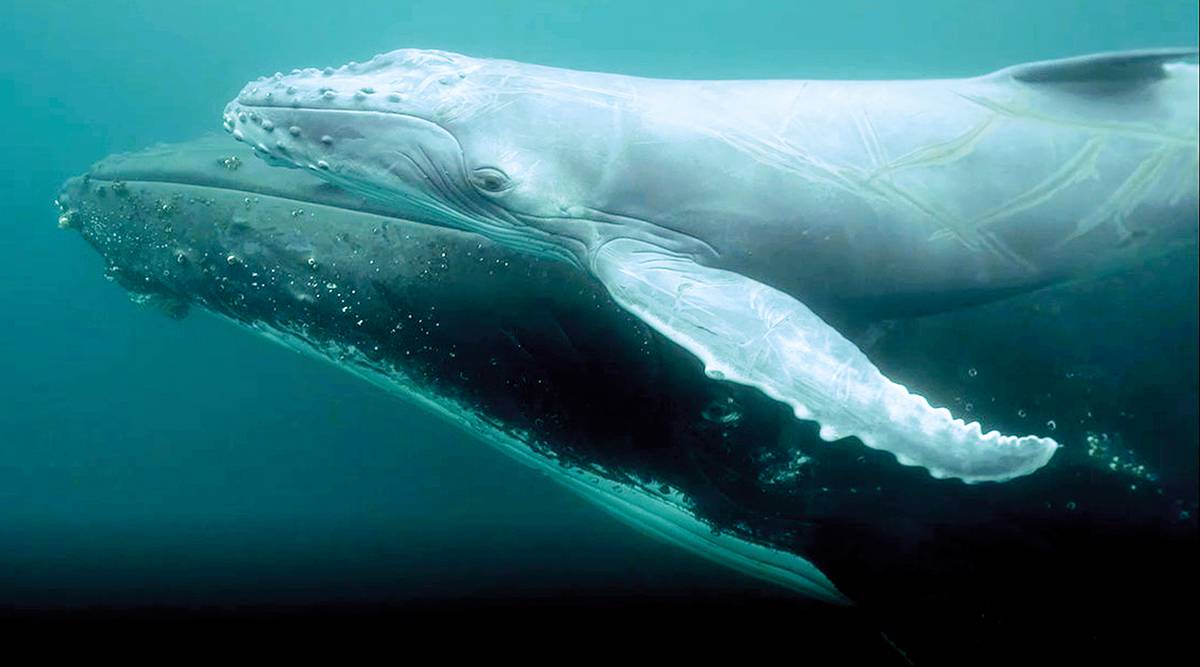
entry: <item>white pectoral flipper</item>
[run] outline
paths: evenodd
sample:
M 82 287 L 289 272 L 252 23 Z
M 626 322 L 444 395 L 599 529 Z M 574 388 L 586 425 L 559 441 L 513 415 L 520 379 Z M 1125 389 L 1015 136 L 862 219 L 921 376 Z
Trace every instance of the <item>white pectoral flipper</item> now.
M 1036 471 L 1047 463 L 1059 445 L 1050 438 L 983 433 L 978 423 L 967 424 L 884 376 L 855 345 L 842 336 L 804 305 L 787 294 L 733 272 L 705 267 L 645 242 L 622 238 L 607 242 L 593 255 L 592 269 L 619 304 L 701 359 L 709 376 L 751 386 L 792 407 L 798 418 L 816 421 L 825 440 L 854 436 L 870 447 L 891 452 L 901 464 L 924 467 L 936 478 L 958 478 L 966 482 L 1004 481 Z

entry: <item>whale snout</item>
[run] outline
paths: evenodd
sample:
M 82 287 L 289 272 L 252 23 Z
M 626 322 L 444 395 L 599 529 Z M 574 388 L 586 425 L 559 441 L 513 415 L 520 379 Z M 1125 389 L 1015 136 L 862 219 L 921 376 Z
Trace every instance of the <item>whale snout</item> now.
M 427 117 L 435 112 L 437 90 L 463 79 L 478 66 L 468 57 L 437 51 L 403 49 L 378 55 L 363 63 L 351 62 L 340 67 L 296 69 L 285 75 L 281 72 L 249 82 L 234 101 L 244 107 L 277 107 L 407 114 Z M 226 123 L 230 121 L 227 108 Z
M 475 67 L 473 59 L 443 52 L 406 49 L 378 55 L 364 63 L 349 63 L 340 67 L 297 69 L 288 74 L 279 73 L 252 81 L 226 106 L 223 116 L 224 129 L 272 164 L 310 169 L 331 180 L 352 176 L 368 159 L 380 158 L 383 148 L 397 142 L 398 128 L 406 125 L 436 123 L 445 95 Z M 389 169 L 392 164 L 375 159 L 374 169 Z
M 70 178 L 61 185 L 54 202 L 58 209 L 59 215 L 57 222 L 59 229 L 78 229 L 81 223 L 81 217 L 77 211 L 82 201 L 86 186 L 85 178 L 81 176 L 76 176 Z
M 331 143 L 331 137 L 321 134 L 315 123 L 303 123 L 309 127 L 307 133 L 301 129 L 301 110 L 284 107 L 263 107 L 247 106 L 236 100 L 227 104 L 223 119 L 224 128 L 238 141 L 248 144 L 256 155 L 278 166 L 306 167 L 314 170 L 327 166 L 321 157 L 318 147 L 322 142 Z M 316 131 L 317 137 L 311 136 Z

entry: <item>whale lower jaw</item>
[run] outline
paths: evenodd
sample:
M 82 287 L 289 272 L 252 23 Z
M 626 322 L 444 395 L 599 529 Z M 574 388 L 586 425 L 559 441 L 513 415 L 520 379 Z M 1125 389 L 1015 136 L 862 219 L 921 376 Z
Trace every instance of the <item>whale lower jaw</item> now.
M 672 544 L 715 563 L 814 599 L 837 605 L 853 604 L 815 564 L 797 555 L 726 532 L 715 532 L 713 526 L 697 518 L 689 507 L 688 497 L 677 491 L 660 492 L 658 483 L 635 484 L 611 479 L 601 466 L 582 467 L 565 465 L 535 448 L 536 443 L 528 432 L 503 428 L 501 424 L 482 418 L 456 400 L 420 387 L 399 369 L 374 361 L 355 347 L 331 342 L 318 343 L 299 332 L 257 321 L 245 321 L 214 313 L 220 317 L 306 356 L 330 363 L 363 379 L 400 398 L 432 412 L 512 458 L 536 470 L 643 533 Z

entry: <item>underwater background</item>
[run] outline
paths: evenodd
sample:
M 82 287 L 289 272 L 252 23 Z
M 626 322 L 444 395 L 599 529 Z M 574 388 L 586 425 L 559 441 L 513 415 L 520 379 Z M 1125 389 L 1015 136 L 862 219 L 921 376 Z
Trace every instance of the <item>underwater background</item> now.
M 199 313 L 178 321 L 132 303 L 124 290 L 103 278 L 103 260 L 75 236 L 56 230 L 55 194 L 62 182 L 110 153 L 189 139 L 218 128 L 223 105 L 252 77 L 295 67 L 335 65 L 404 46 L 648 76 L 688 78 L 890 78 L 976 75 L 1016 63 L 1127 48 L 1197 45 L 1195 0 L 812 2 L 327 2 L 9 0 L 0 7 L 0 127 L 4 128 L 0 233 L 0 612 L 53 609 L 335 606 L 354 609 L 422 604 L 422 609 L 541 604 L 620 609 L 638 605 L 672 614 L 764 609 L 876 641 L 889 619 L 863 619 L 790 599 L 785 593 L 641 536 L 550 481 L 364 382 Z M 1135 279 L 1104 283 L 1127 308 L 1065 308 L 1055 316 L 1073 319 L 1059 336 L 983 337 L 974 344 L 981 368 L 998 345 L 1053 361 L 1055 345 L 1070 345 L 1073 361 L 1054 372 L 1072 373 L 1075 403 L 1026 406 L 1040 422 L 1078 416 L 1075 446 L 1104 448 L 1154 472 L 1108 485 L 1096 467 L 1105 512 L 1079 521 L 1081 532 L 1106 531 L 1126 512 L 1141 549 L 1127 570 L 1109 553 L 1097 568 L 1097 589 L 1160 586 L 1174 600 L 1194 600 L 1196 569 L 1182 566 L 1195 552 L 1196 435 L 1195 248 L 1188 257 L 1159 263 L 1150 303 Z M 1052 515 L 1087 510 L 1084 499 L 1034 486 Z M 912 655 L 935 655 L 933 634 L 902 628 L 897 641 Z M 968 383 L 988 377 L 960 354 L 951 368 L 926 367 Z M 999 397 L 1028 395 L 1028 385 L 988 387 Z M 986 629 L 1001 638 L 1020 632 L 1004 624 Z M 1122 627 L 1107 609 L 1096 628 Z M 897 515 L 889 530 L 902 531 L 912 518 Z M 946 345 L 962 335 L 946 324 Z M 902 329 L 887 344 L 903 348 Z

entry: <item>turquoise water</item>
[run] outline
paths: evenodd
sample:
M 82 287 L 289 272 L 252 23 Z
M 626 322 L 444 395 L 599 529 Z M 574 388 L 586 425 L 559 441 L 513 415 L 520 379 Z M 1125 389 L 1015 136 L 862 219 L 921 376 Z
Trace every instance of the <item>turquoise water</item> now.
M 348 376 L 201 315 L 175 322 L 131 303 L 122 290 L 102 278 L 102 260 L 75 237 L 56 230 L 52 201 L 61 182 L 107 154 L 195 136 L 219 128 L 221 109 L 249 78 L 295 67 L 334 65 L 406 45 L 583 68 L 665 77 L 870 78 L 972 75 L 1016 63 L 1106 50 L 1197 44 L 1195 1 L 875 2 L 798 3 L 508 2 L 29 2 L 9 0 L 0 10 L 0 127 L 5 128 L 0 311 L 8 315 L 0 333 L 0 606 L 293 602 L 443 600 L 473 596 L 595 599 L 696 594 L 754 600 L 779 596 L 769 588 L 643 538 L 535 474 Z M 1194 432 L 1165 432 L 1193 457 L 1150 453 L 1164 476 L 1194 481 Z M 1195 402 L 1195 377 L 1184 364 L 1174 396 Z M 1141 361 L 1147 352 L 1115 347 L 1106 354 Z M 1144 362 L 1171 367 L 1169 350 Z M 1175 309 L 1186 296 L 1163 297 Z

